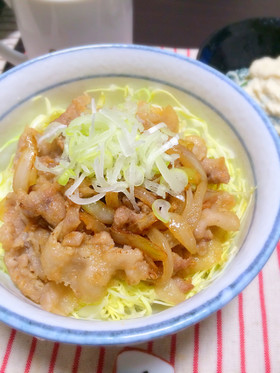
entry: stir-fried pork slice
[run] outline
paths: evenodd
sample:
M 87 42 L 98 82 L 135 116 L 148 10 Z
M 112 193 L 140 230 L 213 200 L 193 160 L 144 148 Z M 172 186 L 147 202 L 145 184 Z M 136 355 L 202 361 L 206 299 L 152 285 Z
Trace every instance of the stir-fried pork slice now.
M 127 245 L 122 248 L 115 247 L 105 252 L 103 256 L 107 263 L 110 263 L 111 267 L 111 271 L 115 272 L 120 270 L 124 271 L 127 283 L 131 285 L 136 285 L 142 280 L 153 280 L 157 278 L 157 274 L 152 266 L 149 266 L 147 262 L 144 258 L 143 252 L 137 248 L 133 249 Z
M 46 277 L 42 269 L 40 258 L 41 247 L 45 245 L 49 235 L 49 232 L 41 228 L 37 229 L 30 227 L 35 230 L 26 232 L 26 236 L 22 247 L 17 247 L 6 251 L 4 260 L 12 280 L 17 286 L 23 294 L 38 303 L 45 284 Z
M 154 202 L 158 197 L 157 195 L 148 190 L 143 187 L 139 186 L 137 186 L 134 188 L 134 192 L 135 198 L 139 199 L 139 202 L 136 204 L 140 207 L 141 211 L 146 212 L 142 210 L 142 209 L 147 207 L 152 208 L 152 205 Z
M 21 250 L 11 250 L 5 253 L 5 263 L 9 272 L 10 277 L 24 295 L 28 297 L 37 303 L 39 302 L 44 285 L 43 281 L 33 272 L 29 258 L 25 251 L 21 252 Z
M 24 246 L 24 243 L 27 237 L 27 234 L 25 228 L 28 223 L 28 219 L 22 212 L 18 202 L 16 193 L 9 193 L 6 198 L 4 217 L 4 223 L 0 229 L 0 240 L 2 244 L 5 251 L 11 250 L 13 248 L 19 248 Z
M 146 204 L 140 201 L 139 202 L 138 200 L 137 205 L 142 213 L 147 215 L 148 214 L 153 210 Z
M 184 146 L 188 149 L 191 150 L 198 160 L 201 161 L 206 157 L 207 153 L 207 147 L 205 142 L 203 138 L 193 135 L 189 135 L 191 136 L 187 136 L 183 139 L 179 139 L 179 143 Z
M 79 187 L 79 189 L 78 187 L 80 197 L 87 198 L 87 197 L 91 197 L 96 194 L 95 190 L 93 189 L 91 180 L 89 178 L 85 178 Z
M 214 266 L 220 263 L 221 263 L 223 250 L 221 243 L 216 239 L 214 239 L 207 242 L 206 243 L 207 247 L 204 253 L 195 255 L 196 256 L 191 257 L 191 260 L 190 265 L 186 270 L 187 274 L 191 275 L 199 271 L 205 271 L 210 269 Z
M 45 165 L 45 166 L 50 168 L 54 167 L 59 164 L 59 162 L 53 158 L 48 155 L 44 155 L 39 157 L 40 162 Z M 44 173 L 40 171 L 39 170 L 38 174 L 44 174 L 45 177 L 47 177 L 47 173 Z M 50 180 L 51 178 L 52 180 L 53 176 L 50 172 L 49 177 Z
M 65 246 L 78 247 L 81 245 L 84 238 L 84 234 L 81 232 L 77 231 L 73 231 L 65 235 L 65 236 L 62 242 L 62 245 Z
M 138 213 L 132 210 L 125 206 L 120 206 L 122 207 L 117 208 L 115 212 L 114 217 L 113 227 L 118 230 L 128 230 L 134 233 L 141 233 L 145 230 L 151 227 L 157 220 L 155 216 L 152 212 L 146 213 L 141 213 L 143 212 Z M 148 206 L 145 207 L 148 208 Z
M 178 117 L 174 109 L 169 105 L 163 108 L 156 107 L 142 101 L 138 103 L 137 115 L 140 120 L 143 124 L 145 130 L 151 128 L 152 126 L 161 122 L 165 123 L 170 130 L 177 133 L 179 129 L 179 122 Z
M 217 208 L 222 209 L 230 210 L 235 206 L 236 200 L 235 202 L 235 197 L 229 193 L 225 191 L 222 191 L 208 190 L 205 195 L 203 203 L 203 208 L 210 208 L 214 206 Z
M 27 128 L 20 137 L 14 162 L 14 166 L 13 189 L 15 191 L 22 190 L 28 192 L 30 186 L 36 183 L 37 171 L 34 166 L 35 160 L 38 152 L 36 139 L 37 133 L 34 129 Z
M 197 254 L 203 256 L 207 254 L 209 243 L 213 238 L 213 234 L 210 229 L 206 230 L 204 236 L 202 240 L 201 238 L 197 244 Z
M 189 292 L 193 287 L 193 286 L 190 280 L 186 280 L 180 277 L 173 277 L 173 281 L 174 281 L 176 285 L 183 294 L 185 294 Z
M 175 278 L 171 278 L 166 285 L 162 286 L 156 288 L 156 291 L 158 298 L 170 304 L 174 304 L 174 305 L 184 301 L 186 298 L 186 293 L 193 287 L 191 283 L 182 279 L 178 279 L 177 277 Z
M 60 157 L 63 151 L 64 147 L 64 137 L 61 135 L 52 141 L 53 142 L 45 141 L 39 142 L 38 147 L 38 155 L 41 157 L 48 156 L 54 160 Z
M 145 280 L 151 278 L 151 269 L 145 260 L 141 251 L 137 249 L 114 247 L 114 242 L 108 232 L 102 232 L 91 236 L 84 233 L 84 239 L 79 247 L 69 246 L 64 246 L 58 240 L 63 223 L 61 223 L 50 236 L 48 241 L 42 251 L 41 260 L 42 266 L 48 280 L 58 283 L 62 283 L 71 287 L 77 297 L 86 302 L 93 302 L 99 299 L 103 296 L 110 281 L 120 271 L 125 274 L 126 281 L 131 284 L 137 284 L 141 280 Z
M 205 238 L 208 234 L 208 227 L 216 226 L 221 228 L 227 231 L 235 231 L 239 230 L 240 222 L 238 218 L 234 212 L 230 211 L 220 211 L 217 209 L 211 208 L 213 209 L 204 209 L 201 214 L 201 217 L 198 223 L 194 232 L 195 238 L 198 240 Z
M 36 140 L 39 134 L 35 129 L 26 127 L 24 131 L 20 137 L 17 145 L 17 149 L 16 154 L 14 160 L 14 166 L 16 167 L 18 161 L 21 157 L 22 153 L 28 148 L 30 148 L 34 151 L 37 150 L 37 140 Z
M 4 260 L 10 276 L 12 280 L 24 295 L 38 303 L 40 298 L 41 293 L 44 286 L 45 275 L 42 269 L 40 258 L 41 249 L 47 241 L 49 235 L 48 231 L 39 227 L 35 227 L 22 212 L 18 202 L 16 193 L 11 193 L 6 197 L 6 202 L 4 218 L 4 224 L 0 230 L 0 240 L 5 251 L 5 255 Z
M 60 187 L 55 183 L 50 183 L 49 181 L 45 181 L 45 182 L 37 185 L 35 189 L 28 194 L 20 190 L 18 193 L 18 200 L 22 209 L 22 210 L 27 217 L 32 218 L 41 217 L 47 221 L 47 223 L 54 227 L 61 221 L 63 220 L 66 214 L 65 202 L 64 198 L 62 194 L 59 190 Z
M 73 312 L 78 305 L 78 301 L 74 293 L 70 287 L 62 284 L 57 284 L 53 282 L 48 282 L 44 287 L 40 299 L 40 303 L 45 310 L 58 314 L 67 316 Z
M 109 227 L 108 229 L 107 226 L 98 220 L 98 219 L 91 215 L 85 212 L 80 212 L 79 217 L 80 215 L 80 219 L 84 224 L 87 230 L 95 233 L 99 233 L 105 231 L 109 231 Z
M 41 280 L 46 281 L 46 277 L 43 271 L 40 258 L 41 254 L 41 250 L 44 246 L 48 239 L 50 234 L 49 230 L 39 227 L 31 225 L 29 229 L 26 228 L 28 234 L 24 244 L 24 248 L 29 260 L 30 264 L 30 270 L 38 276 Z
M 123 229 L 135 222 L 137 219 L 143 217 L 143 214 L 138 214 L 134 211 L 125 206 L 120 206 L 122 207 L 117 208 L 114 215 L 113 227 L 117 229 Z
M 228 170 L 226 166 L 224 157 L 214 159 L 210 158 L 204 158 L 201 163 L 207 175 L 209 184 L 210 183 L 218 184 L 221 183 L 228 183 L 230 179 L 230 176 Z
M 87 106 L 89 105 L 91 100 L 89 95 L 84 94 L 84 95 L 78 97 L 73 100 L 64 113 L 63 113 L 54 121 L 62 124 L 69 125 L 72 120 L 78 117 L 87 110 Z M 39 145 L 39 156 L 45 156 L 47 155 L 54 159 L 61 156 L 64 148 L 64 137 L 61 135 L 55 139 L 51 142 L 46 141 L 42 141 Z
M 62 229 L 61 227 L 60 237 L 62 238 L 66 235 L 70 234 L 71 232 L 76 230 L 80 224 L 81 223 L 79 214 L 80 206 L 75 205 L 72 205 L 68 206 L 66 214 L 64 219 L 63 220 Z
M 235 199 L 232 195 L 225 191 L 220 191 L 208 190 L 205 195 L 203 204 L 203 208 L 200 219 L 197 224 L 196 228 L 194 232 L 195 236 L 198 241 L 198 248 L 200 253 L 205 252 L 207 246 L 206 242 L 213 239 L 213 234 L 210 227 L 217 226 L 228 231 L 236 231 L 240 228 L 240 223 L 239 219 L 235 213 L 231 211 L 235 204 Z
M 90 104 L 91 100 L 90 96 L 86 94 L 84 94 L 72 100 L 72 103 L 68 106 L 66 110 L 60 117 L 56 119 L 56 121 L 66 125 L 69 125 L 72 120 L 80 116 L 81 114 L 82 113 L 86 111 L 88 105 Z
M 173 275 L 177 274 L 179 272 L 186 270 L 190 264 L 190 260 L 189 259 L 185 259 L 181 257 L 181 256 L 174 252 L 172 252 L 173 264 Z

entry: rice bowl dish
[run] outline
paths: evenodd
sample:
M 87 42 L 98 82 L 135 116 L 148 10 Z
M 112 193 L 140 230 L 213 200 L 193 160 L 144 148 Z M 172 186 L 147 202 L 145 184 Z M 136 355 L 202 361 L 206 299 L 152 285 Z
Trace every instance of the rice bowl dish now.
M 0 317 L 14 327 L 44 338 L 83 344 L 107 344 L 139 342 L 176 331 L 193 323 L 225 304 L 253 278 L 269 256 L 278 234 L 274 226 L 278 206 L 269 202 L 262 211 L 274 211 L 257 240 L 252 233 L 261 222 L 259 197 L 265 192 L 259 166 L 261 154 L 256 155 L 253 150 L 258 142 L 274 143 L 276 137 L 266 119 L 251 101 L 226 79 L 201 64 L 150 48 L 149 47 L 89 47 L 74 49 L 38 59 L 19 67 L 2 79 L 2 85 L 14 83 L 13 73 L 21 77 L 23 68 L 27 80 L 32 78 L 27 71 L 36 75 L 47 62 L 50 74 L 40 82 L 32 83 L 25 93 L 20 83 L 17 89 L 19 93 L 8 110 L 2 105 L 3 146 L 1 196 L 7 199 L 1 206 L 3 254 L 7 269 L 12 279 L 2 270 L 0 277 L 5 298 L 0 310 Z M 37 293 L 29 280 L 25 281 L 12 270 L 21 268 L 19 262 L 35 276 Z M 248 121 L 248 115 L 260 124 L 253 142 L 249 130 L 240 123 Z M 76 99 L 84 107 L 77 116 L 68 115 Z M 203 184 L 208 179 L 198 211 L 193 208 Z M 99 263 L 92 273 L 84 264 L 85 257 Z M 62 269 L 57 256 L 67 253 L 67 266 Z M 68 52 L 74 59 L 63 71 L 62 66 Z M 149 68 L 141 67 L 136 58 L 143 54 Z M 110 261 L 105 262 L 102 244 L 107 243 Z M 207 216 L 212 207 L 221 214 L 220 219 Z M 71 290 L 60 305 L 57 293 Z M 33 147 L 29 165 L 24 160 L 31 143 Z M 274 145 L 270 145 L 271 159 L 278 163 Z M 88 140 L 94 132 L 97 137 L 95 150 Z M 45 200 L 54 208 L 51 214 L 46 214 Z M 272 232 L 273 237 L 265 251 L 261 249 Z M 83 60 L 83 71 L 78 74 L 75 65 Z M 21 305 L 20 313 L 7 311 L 9 302 L 15 310 Z M 18 241 L 8 233 L 13 229 L 18 231 Z M 179 231 L 177 219 L 181 219 L 185 231 Z M 267 178 L 272 171 L 272 165 L 264 168 Z M 130 262 L 119 257 L 122 253 L 133 258 Z M 208 95 L 214 83 L 217 96 Z M 128 126 L 113 125 L 117 118 Z M 88 62 L 91 55 L 96 59 L 95 67 Z M 172 66 L 172 72 L 167 78 L 164 71 Z M 116 54 L 114 68 L 111 62 L 113 50 Z M 187 76 L 183 83 L 176 71 Z M 231 217 L 231 224 L 226 223 L 225 216 Z M 34 242 L 39 242 L 39 249 L 34 250 Z M 128 59 L 124 67 L 121 61 L 124 57 Z M 66 220 L 72 224 L 71 230 L 65 224 Z M 256 251 L 252 253 L 251 245 L 257 245 Z M 190 156 L 185 164 L 183 154 Z M 89 277 L 83 277 L 82 267 Z M 32 309 L 32 319 L 26 325 Z M 200 216 L 209 218 L 208 224 Z M 211 260 L 203 260 L 209 253 Z M 110 268 L 100 272 L 96 268 Z M 220 248 L 215 251 L 217 240 Z M 93 250 L 98 257 L 91 257 Z M 56 77 L 51 73 L 58 69 Z M 86 289 L 82 284 L 91 285 Z
M 2 265 L 23 294 L 49 311 L 63 315 L 71 315 L 78 318 L 119 320 L 150 315 L 156 307 L 166 308 L 181 302 L 200 291 L 215 278 L 237 251 L 236 241 L 240 225 L 253 198 L 253 191 L 233 151 L 216 141 L 209 133 L 208 124 L 192 113 L 167 90 L 144 87 L 135 91 L 129 86 L 110 85 L 104 88 L 92 88 L 73 100 L 66 110 L 56 107 L 43 97 L 36 100 L 45 100 L 50 113 L 42 113 L 27 126 L 17 143 L 17 151 L 2 174 L 2 219 L 4 223 L 0 231 L 0 240 L 4 248 Z M 168 106 L 160 106 L 160 102 L 168 102 Z

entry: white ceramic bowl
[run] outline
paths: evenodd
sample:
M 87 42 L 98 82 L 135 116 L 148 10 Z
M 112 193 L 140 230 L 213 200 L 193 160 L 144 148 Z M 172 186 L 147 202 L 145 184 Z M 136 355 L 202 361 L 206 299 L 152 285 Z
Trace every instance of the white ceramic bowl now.
M 87 321 L 64 317 L 49 313 L 21 296 L 7 277 L 0 273 L 0 320 L 17 329 L 42 338 L 71 343 L 94 345 L 127 344 L 145 341 L 176 332 L 201 320 L 222 307 L 241 291 L 259 272 L 275 248 L 280 232 L 279 216 L 280 200 L 280 152 L 278 138 L 268 119 L 258 106 L 240 89 L 223 75 L 199 62 L 157 49 L 141 46 L 119 45 L 109 46 L 89 46 L 66 50 L 32 60 L 17 67 L 0 76 L 0 118 L 1 132 L 0 145 L 26 125 L 32 117 L 40 111 L 39 100 L 29 100 L 34 97 L 43 94 L 56 99 L 59 104 L 61 100 L 72 98 L 90 85 L 117 80 L 126 83 L 133 79 L 136 84 L 144 85 L 143 79 L 151 85 L 167 86 L 185 100 L 190 108 L 208 121 L 217 137 L 229 144 L 246 169 L 249 182 L 256 186 L 255 200 L 246 218 L 238 241 L 239 251 L 223 273 L 208 287 L 190 299 L 176 306 L 146 318 L 117 322 Z

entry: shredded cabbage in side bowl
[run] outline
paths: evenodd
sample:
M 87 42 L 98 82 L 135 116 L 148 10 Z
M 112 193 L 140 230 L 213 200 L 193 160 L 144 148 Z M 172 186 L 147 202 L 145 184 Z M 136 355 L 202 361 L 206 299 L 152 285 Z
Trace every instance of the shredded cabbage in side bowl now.
M 48 167 L 37 159 L 35 165 L 38 170 L 55 174 L 59 184 L 65 186 L 72 181 L 65 194 L 73 202 L 82 206 L 101 200 L 107 192 L 123 192 L 137 211 L 137 207 L 133 187 L 143 185 L 158 196 L 157 203 L 153 205 L 153 211 L 156 217 L 164 223 L 168 222 L 170 205 L 163 200 L 168 192 L 171 195 L 181 193 L 193 175 L 175 168 L 177 156 L 165 153 L 169 149 L 178 144 L 180 136 L 196 135 L 206 140 L 208 157 L 224 157 L 231 178 L 229 183 L 219 186 L 219 190 L 224 190 L 235 196 L 236 202 L 234 210 L 242 223 L 253 195 L 253 188 L 249 187 L 241 168 L 236 166 L 236 159 L 232 150 L 218 142 L 210 133 L 207 123 L 192 113 L 171 93 L 163 89 L 151 89 L 145 88 L 134 90 L 130 87 L 111 86 L 86 91 L 93 97 L 90 114 L 86 113 L 71 121 L 68 126 L 55 121 L 65 109 L 54 107 L 46 98 L 47 114 L 37 116 L 29 126 L 42 133 L 39 141 L 51 141 L 62 134 L 65 139 L 64 149 L 59 163 L 52 168 Z M 93 304 L 80 303 L 72 314 L 73 317 L 83 319 L 120 320 L 148 316 L 173 304 L 160 300 L 153 285 L 142 281 L 137 285 L 129 285 L 124 280 L 113 279 L 110 284 L 102 300 Z M 141 122 L 135 119 L 137 104 L 139 100 L 160 108 L 162 102 L 168 102 L 175 111 L 179 119 L 181 135 L 175 135 L 164 123 L 160 123 L 144 131 Z M 230 232 L 225 234 L 221 259 L 218 263 L 213 263 L 210 269 L 201 271 L 188 275 L 194 287 L 188 292 L 186 299 L 201 291 L 221 273 L 238 250 L 235 239 L 239 232 Z M 0 201 L 4 200 L 7 195 L 13 188 L 13 167 L 12 159 L 7 168 L 0 173 Z M 96 194 L 89 198 L 81 198 L 77 191 L 84 179 L 93 175 L 96 179 L 94 186 Z M 0 246 L 0 271 L 8 273 L 4 261 L 4 249 Z M 112 107 L 106 106 L 112 96 L 120 103 Z M 160 183 L 151 182 L 159 170 L 162 176 Z M 3 216 L 3 203 L 0 202 L 0 216 Z M 9 141 L 0 151 L 4 153 Z M 100 158 L 95 158 L 98 152 Z M 172 169 L 167 165 L 173 165 Z M 122 178 L 117 177 L 121 174 Z

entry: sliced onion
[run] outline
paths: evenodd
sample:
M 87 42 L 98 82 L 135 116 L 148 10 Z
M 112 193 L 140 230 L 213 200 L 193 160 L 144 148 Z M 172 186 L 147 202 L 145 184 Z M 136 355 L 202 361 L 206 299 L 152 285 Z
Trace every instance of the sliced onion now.
M 167 225 L 169 229 L 174 236 L 191 254 L 195 254 L 197 251 L 196 245 L 196 241 L 191 228 L 187 221 L 186 220 L 183 216 L 175 213 L 170 213 L 170 219 Z
M 166 231 L 162 232 L 162 233 L 166 239 L 171 249 L 176 246 L 179 245 L 179 242 L 174 236 L 168 228 Z
M 27 192 L 29 188 L 36 180 L 36 170 L 34 166 L 35 161 L 37 156 L 37 142 L 32 130 L 27 130 L 21 138 L 19 142 L 19 147 L 17 153 L 18 159 L 15 160 L 15 168 L 13 182 L 13 188 L 15 192 L 21 189 Z
M 171 278 L 173 273 L 173 268 L 174 266 L 172 252 L 169 244 L 166 238 L 158 229 L 152 228 L 148 233 L 148 238 L 154 243 L 160 246 L 164 250 L 167 255 L 167 259 L 163 261 L 163 273 L 158 283 L 158 285 L 165 286 Z
M 150 192 L 146 189 L 142 187 L 139 186 L 134 188 L 134 194 L 136 198 L 137 198 L 145 204 L 149 206 L 150 207 L 152 207 L 152 205 L 157 198 L 154 194 Z
M 184 190 L 188 183 L 188 177 L 184 170 L 177 168 L 169 169 L 162 158 L 157 158 L 156 163 L 157 166 L 161 174 L 165 181 L 169 186 L 172 191 L 176 194 L 179 194 Z
M 182 302 L 186 299 L 186 294 L 185 294 L 181 291 L 180 290 L 176 283 L 176 279 L 172 278 L 165 285 L 156 287 L 156 293 L 158 298 L 162 301 L 171 305 L 175 305 Z
M 97 110 L 96 109 L 96 105 L 95 100 L 93 97 L 91 100 L 91 104 L 92 114 L 95 114 Z
M 68 198 L 72 199 L 69 197 L 74 193 L 84 180 L 86 176 L 85 174 L 81 174 L 77 180 L 75 180 L 75 181 L 71 186 L 71 187 L 66 190 L 65 194 Z
M 172 168 L 170 169 L 169 170 L 169 180 L 172 180 L 172 191 L 179 194 L 182 193 L 188 184 L 188 176 L 184 169 L 180 168 Z
M 55 175 L 59 175 L 61 173 L 62 167 L 58 165 L 59 166 L 49 167 L 45 165 L 45 164 L 41 162 L 39 157 L 36 157 L 34 164 L 35 168 L 39 171 L 45 172 L 47 173 L 51 173 Z
M 148 239 L 142 236 L 128 232 L 124 231 L 119 231 L 115 229 L 111 228 L 110 232 L 113 239 L 117 244 L 124 245 L 128 245 L 134 248 L 137 248 L 141 250 L 146 254 L 149 255 L 152 259 L 162 261 L 166 261 L 167 254 L 165 252 L 162 247 L 158 246 L 158 245 L 153 243 Z
M 114 210 L 101 201 L 97 201 L 97 202 L 86 205 L 83 205 L 83 209 L 88 213 L 96 218 L 100 221 L 105 224 L 112 224 L 113 222 L 114 214 Z
M 80 220 L 85 223 L 87 229 L 94 232 L 94 233 L 98 233 L 106 231 L 109 231 L 109 228 L 104 224 L 93 216 L 85 212 L 80 212 Z
M 147 161 L 146 160 L 147 165 L 153 165 L 156 159 L 159 159 L 162 155 L 162 154 L 166 152 L 178 144 L 178 136 L 176 135 L 163 144 L 160 148 L 154 151 L 148 156 Z
M 153 181 L 147 180 L 145 180 L 144 183 L 144 185 L 147 189 L 161 197 L 164 198 L 166 197 L 167 189 L 168 189 L 166 186 Z
M 121 205 L 118 194 L 117 192 L 107 192 L 105 196 L 106 205 L 112 209 L 117 209 Z
M 50 142 L 60 135 L 67 126 L 59 122 L 55 122 L 57 121 L 53 122 L 47 127 L 47 128 L 43 135 L 39 138 L 38 143 L 39 146 L 43 141 L 48 141 Z
M 103 194 L 98 194 L 92 197 L 88 198 L 83 198 L 79 197 L 77 194 L 73 194 L 67 198 L 71 199 L 70 200 L 76 204 L 81 205 L 86 205 L 97 202 L 105 196 L 105 193 L 101 193 Z
M 165 123 L 161 122 L 149 128 L 148 130 L 144 131 L 144 135 L 146 133 L 150 134 L 154 133 L 163 128 L 165 128 L 168 126 Z
M 127 191 L 129 190 L 124 190 L 122 191 L 129 200 L 133 207 L 135 211 L 139 212 L 140 210 L 140 209 L 136 202 L 133 190 Z
M 197 187 L 194 196 L 192 196 L 192 193 L 190 189 L 187 193 L 187 202 L 185 208 L 182 215 L 186 220 L 192 229 L 193 230 L 194 230 L 201 215 L 203 202 L 205 194 L 207 190 L 207 182 L 204 180 L 200 182 L 200 183 Z
M 182 164 L 186 167 L 191 166 L 197 170 L 201 177 L 201 180 L 207 180 L 207 177 L 205 172 L 201 164 L 194 154 L 186 148 L 180 144 L 179 144 L 175 146 L 170 150 L 168 150 L 168 154 L 177 153 L 180 155 L 180 160 Z

